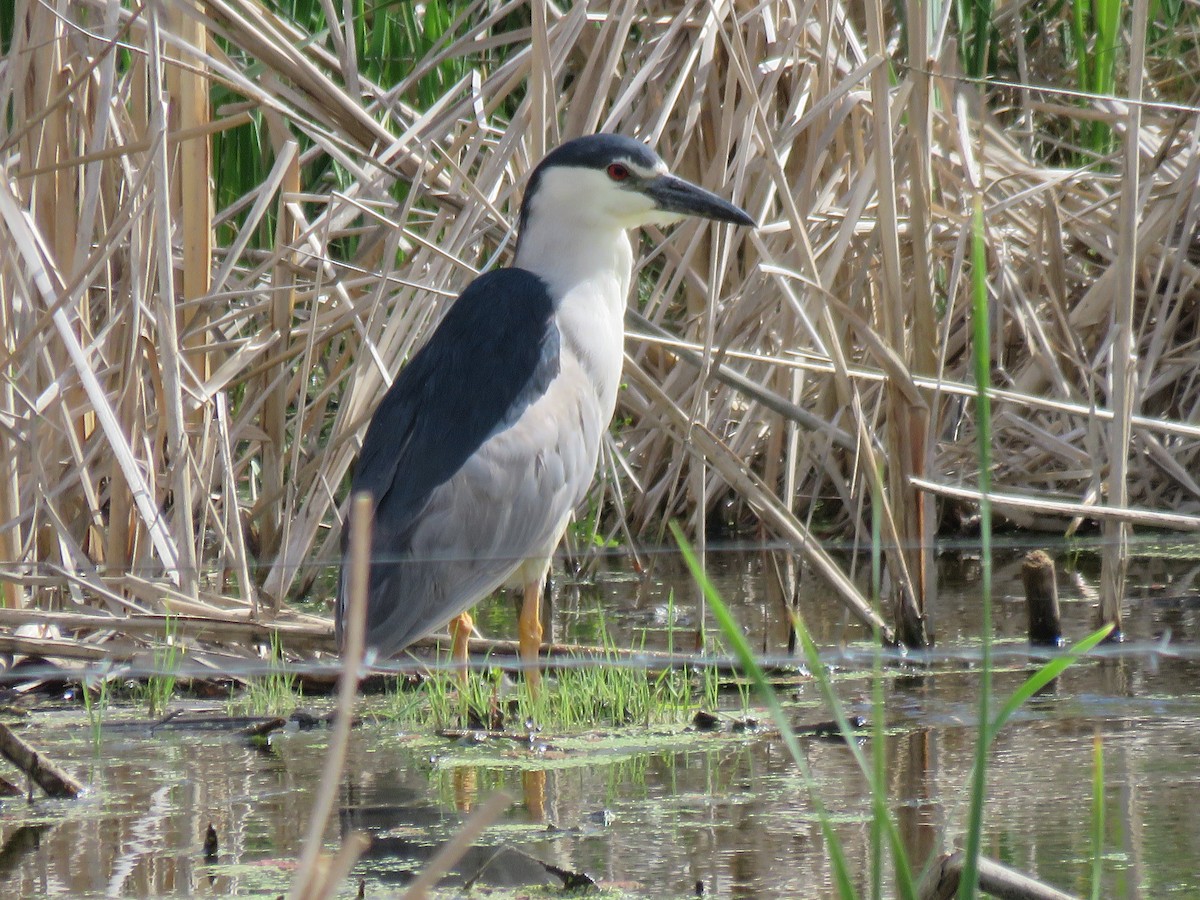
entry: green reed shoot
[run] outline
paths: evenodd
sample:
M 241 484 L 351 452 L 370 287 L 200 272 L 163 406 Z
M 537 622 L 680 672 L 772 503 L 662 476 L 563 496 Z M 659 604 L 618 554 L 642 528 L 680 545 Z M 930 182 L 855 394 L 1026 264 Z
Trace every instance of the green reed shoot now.
M 1121 0 L 1072 0 L 1071 30 L 1076 60 L 1077 83 L 1080 90 L 1087 93 L 1104 96 L 1115 96 L 1116 72 L 1120 46 Z M 1104 120 L 1084 121 L 1079 123 L 1080 145 L 1100 159 L 1113 151 L 1114 141 L 1111 125 Z
M 721 683 L 720 675 L 715 666 L 705 666 L 701 678 L 701 704 L 705 709 L 714 710 L 718 708 Z
M 989 63 L 989 51 L 995 39 L 995 29 L 993 23 L 995 5 L 993 0 L 955 0 L 955 15 L 961 40 L 960 56 L 967 74 L 974 78 L 983 78 L 987 76 Z M 915 27 L 918 23 L 910 23 L 910 27 Z
M 888 819 L 885 732 L 886 707 L 883 694 L 882 639 L 876 627 L 873 636 L 874 650 L 872 661 L 872 738 L 871 796 L 872 800 L 871 844 L 871 896 L 877 900 L 883 896 L 883 848 Z M 877 610 L 882 610 L 882 553 L 883 467 L 880 463 L 878 477 L 872 483 L 871 526 L 871 600 Z
M 1092 855 L 1091 878 L 1092 885 L 1091 896 L 1092 900 L 1099 900 L 1102 896 L 1102 883 L 1105 821 L 1104 790 L 1105 784 L 1103 746 L 1102 736 L 1097 728 L 1094 738 L 1093 749 L 1092 814 Z
M 990 744 L 1012 715 L 1027 701 L 1065 671 L 1073 663 L 1108 637 L 1114 626 L 1110 623 L 1074 643 L 1068 650 L 1048 661 L 1023 682 L 1019 687 L 1000 708 L 984 733 L 985 740 Z
M 144 696 L 150 717 L 161 715 L 172 698 L 176 684 L 180 650 L 177 640 L 177 628 L 169 613 L 165 618 L 163 644 L 153 653 L 153 671 L 147 679 L 144 689 Z
M 284 661 L 284 649 L 278 632 L 272 632 L 268 670 L 265 675 L 248 678 L 240 697 L 235 701 L 231 699 L 230 708 L 238 707 L 253 715 L 274 715 L 287 714 L 295 710 L 303 696 L 302 689 L 298 686 L 295 674 L 288 670 Z
M 92 741 L 94 748 L 98 749 L 101 742 L 103 719 L 109 704 L 109 679 L 106 665 L 105 670 L 94 678 L 85 677 L 80 686 L 83 702 L 89 723 Z M 96 690 L 93 697 L 93 686 Z
M 982 195 L 977 195 L 974 202 L 972 225 L 972 333 L 975 371 L 978 480 L 980 495 L 981 611 L 981 660 L 979 690 L 979 734 L 973 766 L 964 863 L 959 892 L 961 897 L 974 897 L 977 891 L 978 863 L 982 838 L 988 752 L 994 736 L 1011 714 L 1024 702 L 1081 654 L 1096 644 L 1108 631 L 1103 629 L 1075 645 L 1070 652 L 1050 662 L 1024 683 L 994 717 L 991 711 L 992 673 L 992 521 L 990 501 L 992 452 L 992 423 L 989 388 L 991 373 L 987 249 Z

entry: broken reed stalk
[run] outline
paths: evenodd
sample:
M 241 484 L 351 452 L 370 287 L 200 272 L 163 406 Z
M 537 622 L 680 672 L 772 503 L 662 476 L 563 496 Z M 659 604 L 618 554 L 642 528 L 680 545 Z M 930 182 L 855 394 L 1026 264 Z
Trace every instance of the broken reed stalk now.
M 238 505 L 225 503 L 226 520 L 225 529 L 234 561 L 239 589 L 243 599 L 249 603 L 251 620 L 256 621 L 260 619 L 257 588 L 250 574 L 247 548 Z M 222 478 L 222 497 L 236 497 L 237 487 L 232 446 L 229 433 L 229 404 L 225 392 L 219 392 L 216 397 L 216 422 Z
M 1030 643 L 1037 646 L 1062 646 L 1063 640 L 1057 590 L 1056 573 L 1054 561 L 1045 551 L 1035 550 L 1027 554 L 1022 566 L 1022 575 L 1028 619 L 1028 634 Z
M 7 724 L 0 723 L 0 753 L 11 762 L 44 791 L 48 796 L 73 799 L 80 795 L 84 789 L 72 776 L 43 755 L 13 732 Z
M 338 704 L 319 789 L 310 818 L 300 862 L 290 895 L 295 900 L 314 900 L 334 895 L 339 881 L 354 863 L 340 858 L 337 866 L 319 865 L 324 836 L 335 802 L 343 771 L 356 696 L 364 658 L 368 584 L 370 563 L 373 502 L 370 494 L 360 493 L 352 498 L 350 510 L 350 530 L 345 619 L 343 628 L 342 671 L 339 679 Z M 354 837 L 353 846 L 365 849 L 366 842 Z

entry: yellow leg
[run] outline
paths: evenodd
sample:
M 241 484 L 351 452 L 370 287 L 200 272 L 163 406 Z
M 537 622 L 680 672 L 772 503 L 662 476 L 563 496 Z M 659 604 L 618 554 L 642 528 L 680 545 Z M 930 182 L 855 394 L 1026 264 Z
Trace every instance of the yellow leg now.
M 452 661 L 458 667 L 460 681 L 465 684 L 469 674 L 469 660 L 468 643 L 473 631 L 473 620 L 468 612 L 464 612 L 450 621 L 449 628 L 452 639 Z
M 541 595 L 543 579 L 539 578 L 534 581 L 526 583 L 524 587 L 524 599 L 519 622 L 519 648 L 520 658 L 524 666 L 525 677 L 532 694 L 536 696 L 540 685 L 540 672 L 538 666 L 538 659 L 543 633 L 541 618 Z

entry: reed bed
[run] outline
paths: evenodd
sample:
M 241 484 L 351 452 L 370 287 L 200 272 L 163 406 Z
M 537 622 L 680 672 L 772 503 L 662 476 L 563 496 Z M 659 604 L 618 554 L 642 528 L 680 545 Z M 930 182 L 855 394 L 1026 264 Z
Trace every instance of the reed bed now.
M 695 223 L 643 236 L 627 350 L 627 383 L 590 506 L 600 534 L 659 544 L 672 518 L 701 534 L 715 520 L 789 539 L 836 582 L 838 564 L 822 553 L 810 527 L 871 543 L 871 497 L 878 498 L 892 592 L 920 614 L 931 535 L 970 517 L 979 480 L 971 348 L 971 213 L 982 201 L 991 309 L 993 486 L 996 512 L 1024 528 L 1064 532 L 1096 518 L 1200 528 L 1200 130 L 1195 113 L 1198 3 L 1183 0 L 1172 30 L 1151 19 L 1139 103 L 1078 92 L 1068 17 L 1031 30 L 1032 4 L 1007 7 L 993 19 L 994 64 L 983 81 L 965 74 L 951 17 L 929 21 L 921 4 L 640 2 L 428 4 L 420 22 L 407 4 L 381 4 L 348 28 L 336 3 L 285 16 L 250 0 L 15 3 L 0 72 L 0 368 L 0 557 L 5 606 L 112 616 L 196 616 L 224 624 L 213 645 L 246 646 L 234 627 L 273 621 L 319 635 L 325 620 L 291 610 L 295 598 L 329 593 L 317 576 L 337 558 L 349 471 L 367 420 L 386 384 L 475 272 L 509 260 L 524 176 L 548 148 L 573 135 L 607 129 L 648 139 L 680 174 L 724 192 L 763 223 L 752 235 Z M 1128 53 L 1120 53 L 1115 85 L 1128 83 Z M 843 574 L 842 599 L 863 600 Z

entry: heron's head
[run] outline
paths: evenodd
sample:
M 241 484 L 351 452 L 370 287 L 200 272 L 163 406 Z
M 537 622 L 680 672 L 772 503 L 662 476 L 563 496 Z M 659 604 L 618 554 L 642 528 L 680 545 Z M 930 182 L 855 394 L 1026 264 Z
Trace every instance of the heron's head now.
M 715 194 L 670 173 L 665 162 L 643 142 L 615 134 L 597 134 L 571 140 L 552 151 L 536 167 L 530 177 L 521 210 L 521 232 L 534 223 L 541 227 L 565 227 L 573 221 L 585 221 L 589 226 L 627 229 L 649 224 L 665 225 L 693 216 L 754 227 L 755 221 L 743 210 Z

